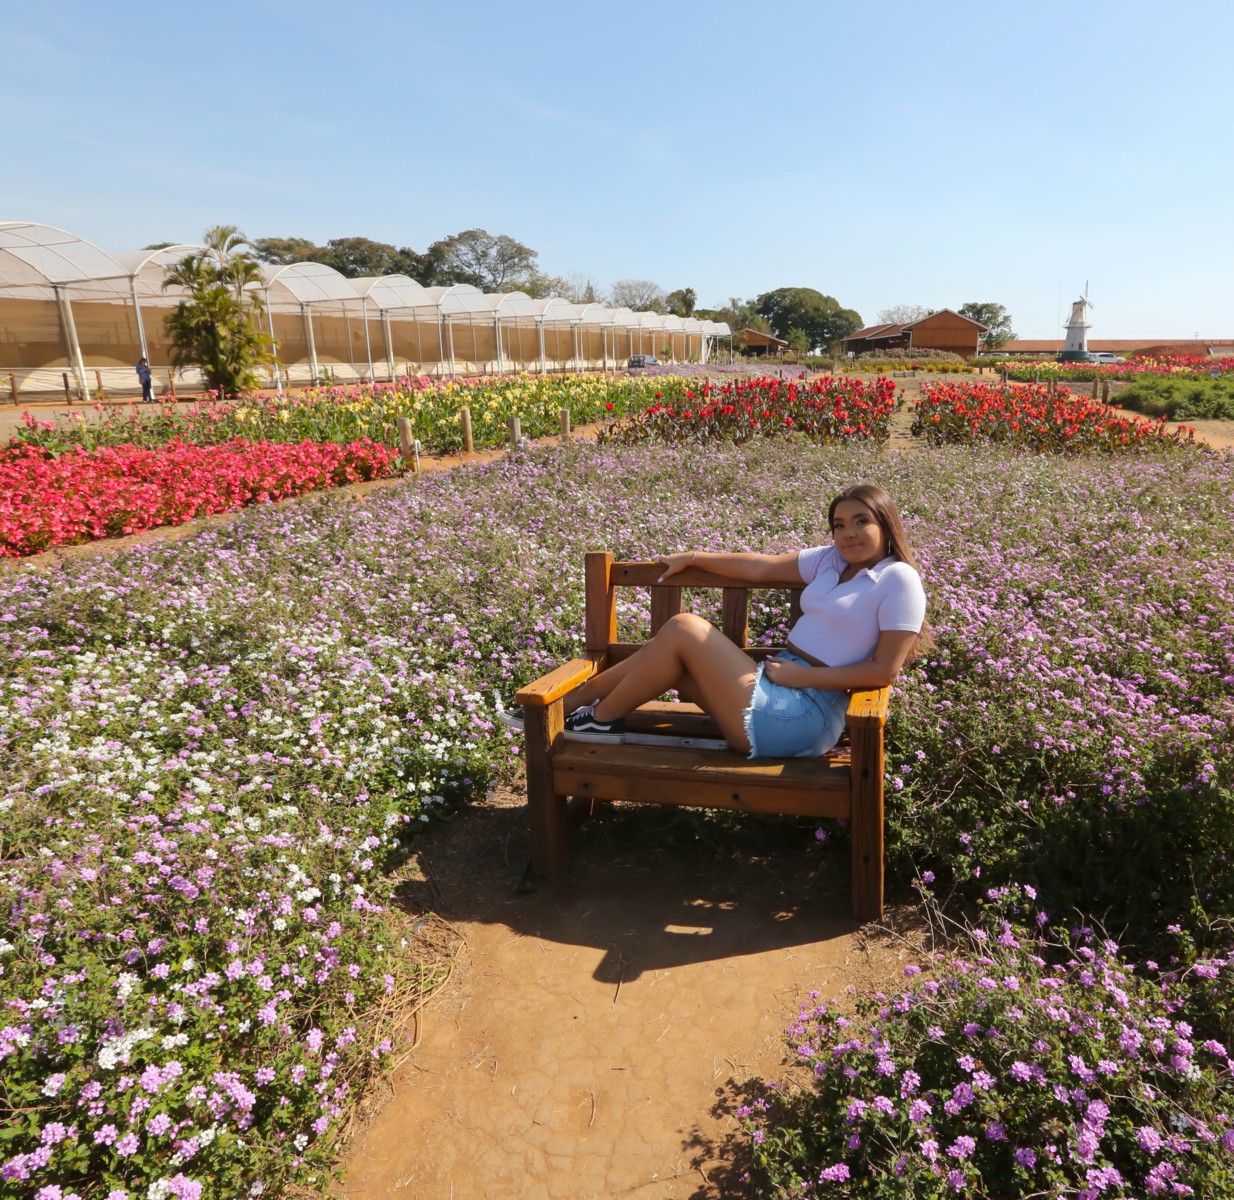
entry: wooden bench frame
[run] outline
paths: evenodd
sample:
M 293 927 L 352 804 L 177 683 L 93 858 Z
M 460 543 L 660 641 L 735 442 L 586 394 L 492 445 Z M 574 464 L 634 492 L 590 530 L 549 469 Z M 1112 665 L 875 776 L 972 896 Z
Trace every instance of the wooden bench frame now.
M 617 642 L 617 587 L 650 588 L 652 634 L 682 608 L 682 587 L 722 589 L 722 629 L 727 637 L 757 660 L 774 654 L 777 649 L 748 646 L 748 605 L 750 590 L 789 590 L 794 618 L 800 613 L 801 581 L 787 578 L 746 584 L 691 567 L 661 585 L 662 562 L 615 561 L 610 553 L 594 552 L 585 555 L 585 654 L 521 689 L 515 697 L 525 714 L 525 745 L 533 879 L 550 883 L 560 879 L 568 868 L 570 829 L 593 810 L 595 801 L 626 801 L 848 819 L 852 837 L 852 910 L 857 920 L 879 919 L 883 911 L 884 865 L 884 730 L 890 689 L 852 692 L 847 715 L 847 741 L 822 758 L 751 759 L 734 752 L 666 746 L 577 742 L 563 738 L 564 696 L 595 674 L 634 653 L 640 645 Z M 713 721 L 695 705 L 652 702 L 626 717 L 627 730 L 681 736 L 720 736 Z

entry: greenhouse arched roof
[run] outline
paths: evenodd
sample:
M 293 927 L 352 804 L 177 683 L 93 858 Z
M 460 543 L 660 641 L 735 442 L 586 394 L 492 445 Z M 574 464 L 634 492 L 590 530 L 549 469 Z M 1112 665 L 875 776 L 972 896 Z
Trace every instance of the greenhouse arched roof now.
M 405 275 L 395 274 L 383 276 L 367 276 L 350 279 L 350 284 L 361 298 L 371 301 L 380 311 L 432 307 L 431 301 L 427 297 L 427 290 L 418 282 Z
M 268 293 L 276 288 L 299 304 L 308 305 L 344 301 L 354 301 L 360 298 L 349 279 L 328 265 L 314 262 L 298 262 L 279 266 L 266 266 L 262 268 L 262 283 L 260 287 Z
M 52 226 L 29 222 L 0 222 L 0 288 L 30 290 L 28 294 L 49 297 L 59 287 L 96 283 L 104 280 L 115 281 L 114 290 L 124 288 L 130 273 L 109 254 L 78 236 Z

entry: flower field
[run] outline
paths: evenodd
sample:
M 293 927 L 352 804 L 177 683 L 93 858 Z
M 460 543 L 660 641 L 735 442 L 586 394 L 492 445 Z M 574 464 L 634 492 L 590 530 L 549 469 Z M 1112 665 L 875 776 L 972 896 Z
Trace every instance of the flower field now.
M 42 570 L 0 569 L 0 902 L 9 918 L 0 939 L 0 1194 L 53 1200 L 182 1196 L 213 1200 L 323 1186 L 348 1114 L 370 1074 L 398 1048 L 395 1014 L 435 982 L 416 966 L 413 932 L 390 906 L 391 873 L 423 823 L 514 772 L 519 743 L 493 720 L 491 690 L 506 695 L 581 646 L 583 555 L 596 541 L 631 559 L 682 547 L 780 550 L 819 542 L 827 498 L 851 481 L 876 478 L 902 503 L 930 595 L 934 644 L 902 677 L 887 733 L 889 877 L 899 887 L 931 872 L 941 891 L 1034 886 L 1045 918 L 1014 918 L 1012 936 L 1048 966 L 1010 960 L 925 963 L 914 993 L 934 982 L 950 1008 L 928 1023 L 916 998 L 879 1004 L 894 1078 L 852 1050 L 844 1096 L 820 1093 L 824 1117 L 886 1093 L 904 1139 L 914 1134 L 898 1091 L 911 1070 L 938 1123 L 938 1178 L 911 1142 L 913 1179 L 1003 1182 L 985 1163 L 992 1104 L 1021 1102 L 1013 1063 L 1044 1071 L 1029 1116 L 1005 1123 L 1010 1151 L 1032 1151 L 1040 1180 L 1087 1154 L 1110 1196 L 1112 1169 L 1147 1193 L 1145 1178 L 1214 1189 L 1233 1100 L 1229 1066 L 1207 1043 L 1234 1041 L 1226 967 L 1234 902 L 1228 831 L 1234 821 L 1234 459 L 1192 449 L 1127 458 L 1020 455 L 978 444 L 887 457 L 871 443 L 814 446 L 804 439 L 760 438 L 746 444 L 566 445 L 447 474 L 421 476 L 363 498 L 329 491 L 292 506 L 256 507 L 190 538 Z M 783 1111 L 763 1132 L 768 1168 L 842 1194 L 871 1162 L 895 1172 L 872 1123 L 862 1145 L 811 1158 L 825 1131 Z M 1104 1087 L 1105 1061 L 1122 1061 L 1111 1013 L 1080 998 L 1088 970 L 1107 1009 L 1123 994 L 1161 1041 Z M 1074 950 L 1059 949 L 1054 925 L 1072 912 L 1100 914 L 1140 965 L 1078 932 Z M 1193 1125 L 1169 1126 L 1163 1104 L 1118 1109 L 1111 1091 L 1146 1079 Z M 784 613 L 757 606 L 751 624 L 763 639 L 783 637 Z M 805 1017 L 797 1039 L 826 1051 L 822 1017 Z M 1012 973 L 1025 987 L 1023 1026 L 1007 1014 Z M 986 977 L 998 981 L 1000 1008 L 978 1016 Z
M 966 383 L 926 384 L 915 406 L 912 432 L 932 446 L 960 443 L 995 443 L 1038 452 L 1077 453 L 1154 453 L 1195 440 L 1192 431 L 1182 426 L 1169 430 L 1164 419 L 1150 422 L 1127 416 L 1091 397 L 1073 394 L 1064 386 L 1052 392 L 1047 384 L 1009 385 Z
M 128 534 L 160 526 L 177 525 L 202 515 L 225 512 L 251 504 L 287 498 L 315 490 L 388 476 L 394 470 L 398 455 L 388 448 L 363 440 L 346 445 L 250 443 L 239 437 L 223 445 L 193 446 L 175 441 L 152 450 L 123 445 L 87 451 L 79 448 L 57 455 L 42 447 L 19 442 L 0 452 L 0 558 L 24 557 L 54 547 Z
M 703 443 L 715 441 L 742 442 L 794 433 L 816 442 L 869 441 L 882 445 L 890 435 L 890 419 L 897 402 L 897 386 L 889 379 L 881 377 L 871 382 L 822 376 L 809 381 L 763 378 L 712 386 L 708 381 L 673 398 L 659 392 L 644 412 L 632 414 L 600 433 L 600 440 L 632 445 L 642 441 Z
M 153 410 L 134 405 L 128 409 L 108 412 L 97 422 L 77 413 L 51 425 L 31 421 L 20 440 L 56 451 L 73 445 L 91 449 L 107 445 L 161 446 L 173 440 L 196 445 L 220 444 L 242 437 L 252 441 L 348 443 L 365 439 L 396 448 L 398 442 L 396 420 L 407 417 L 425 453 L 454 453 L 464 447 L 460 411 L 470 411 L 475 449 L 493 448 L 509 442 L 509 418 L 519 416 L 523 435 L 534 439 L 559 432 L 561 409 L 569 411 L 574 425 L 596 422 L 612 415 L 642 411 L 660 395 L 678 403 L 699 384 L 699 377 L 678 374 L 662 377 L 581 375 L 568 377 L 511 376 L 437 381 L 426 377 L 406 378 L 395 384 L 376 383 L 316 388 L 283 396 L 259 394 L 241 399 L 226 399 L 188 411 L 170 403 Z
M 1179 378 L 1221 376 L 1234 372 L 1234 358 L 1212 358 L 1205 356 L 1173 355 L 1153 358 L 1131 358 L 1122 363 L 1100 363 L 1060 362 L 1055 360 L 1027 361 L 1016 359 L 1005 360 L 1001 365 L 1007 372 L 1009 379 L 1024 382 L 1037 382 L 1050 379 L 1091 384 L 1094 379 L 1129 380 L 1155 376 Z

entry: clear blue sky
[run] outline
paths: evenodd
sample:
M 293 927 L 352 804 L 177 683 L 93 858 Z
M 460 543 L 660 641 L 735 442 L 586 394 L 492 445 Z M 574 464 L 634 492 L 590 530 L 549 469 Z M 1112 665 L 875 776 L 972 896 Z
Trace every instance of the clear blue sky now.
M 365 237 L 416 249 L 471 226 L 511 235 L 536 250 L 545 273 L 586 275 L 603 288 L 620 278 L 653 279 L 668 290 L 692 285 L 704 307 L 784 286 L 813 286 L 870 320 L 891 304 L 949 307 L 986 299 L 1006 304 L 1022 337 L 1051 337 L 1087 279 L 1093 304 L 1091 337 L 1234 337 L 1234 237 L 1231 233 L 1234 6 L 1223 0 L 1168 5 L 1137 0 L 1044 0 L 1011 6 L 962 2 L 781 3 L 569 3 L 222 0 L 202 3 L 9 0 L 0 10 L 1 217 L 59 225 L 115 252 L 159 241 L 196 241 L 208 225 L 235 224 L 250 236 Z

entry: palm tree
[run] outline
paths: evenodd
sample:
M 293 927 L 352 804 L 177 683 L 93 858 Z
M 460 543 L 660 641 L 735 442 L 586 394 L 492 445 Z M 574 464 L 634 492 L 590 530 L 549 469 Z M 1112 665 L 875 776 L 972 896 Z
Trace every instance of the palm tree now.
M 173 347 L 174 366 L 196 365 L 203 371 L 207 386 L 229 395 L 258 387 L 258 368 L 272 357 L 268 337 L 260 331 L 256 297 L 251 285 L 261 281 L 261 268 L 243 234 L 235 226 L 216 226 L 204 232 L 203 249 L 187 256 L 168 270 L 163 287 L 179 287 L 189 294 L 165 320 Z

